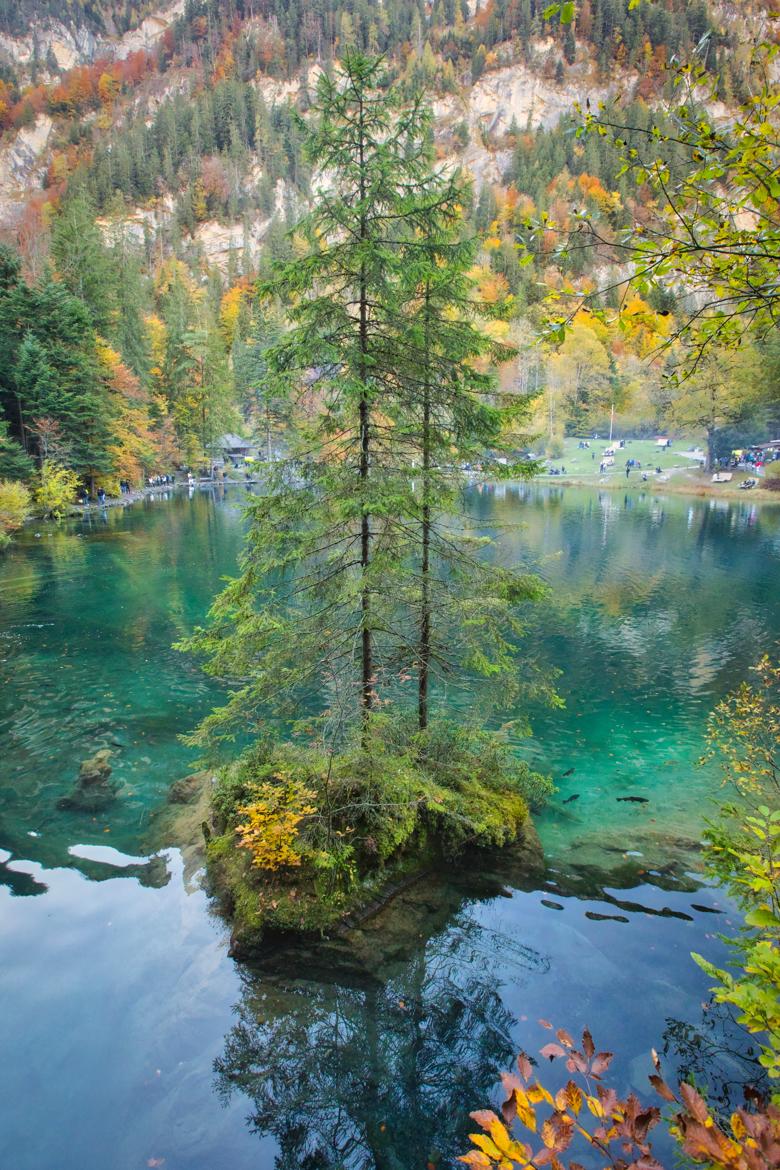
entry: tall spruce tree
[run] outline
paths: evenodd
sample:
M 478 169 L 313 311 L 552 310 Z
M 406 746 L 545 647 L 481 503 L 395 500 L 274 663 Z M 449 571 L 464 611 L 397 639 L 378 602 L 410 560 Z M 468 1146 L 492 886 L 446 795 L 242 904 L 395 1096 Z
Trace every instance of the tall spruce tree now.
M 95 327 L 102 333 L 107 335 L 111 325 L 113 312 L 116 307 L 116 283 L 109 252 L 104 243 L 100 230 L 95 221 L 95 212 L 87 197 L 78 191 L 65 202 L 52 227 L 52 252 L 59 275 L 70 291 L 88 307 Z
M 392 403 L 398 397 L 404 331 L 398 298 L 400 241 L 414 218 L 416 202 L 427 178 L 427 112 L 379 89 L 380 64 L 357 53 L 345 54 L 340 75 L 321 78 L 307 153 L 323 176 L 312 213 L 297 228 L 309 245 L 306 255 L 280 266 L 264 291 L 287 302 L 292 328 L 268 356 L 279 387 L 287 393 L 298 416 L 298 434 L 291 453 L 297 476 L 291 484 L 289 467 L 280 468 L 267 494 L 251 508 L 252 523 L 241 576 L 216 600 L 211 631 L 194 639 L 193 647 L 213 654 L 209 670 L 250 678 L 222 712 L 206 722 L 206 732 L 221 721 L 244 720 L 247 708 L 258 714 L 276 699 L 286 711 L 297 710 L 314 685 L 335 681 L 347 722 L 350 707 L 359 714 L 364 745 L 368 740 L 370 715 L 377 705 L 379 676 L 407 637 L 394 619 L 393 582 L 406 549 L 398 512 L 406 513 L 407 482 L 392 441 Z M 256 588 L 268 576 L 276 581 L 256 613 Z
M 379 65 L 357 54 L 347 55 L 342 76 L 322 79 L 309 152 L 325 176 L 314 212 L 297 229 L 308 242 L 307 254 L 281 267 L 261 291 L 286 303 L 292 328 L 268 352 L 268 379 L 286 393 L 294 420 L 290 457 L 270 473 L 266 493 L 250 506 L 250 529 L 239 576 L 216 598 L 209 628 L 198 631 L 185 647 L 207 656 L 210 673 L 242 682 L 224 707 L 203 722 L 194 742 L 262 726 L 272 711 L 288 720 L 324 709 L 339 735 L 358 722 L 364 749 L 370 741 L 372 716 L 390 700 L 403 702 L 404 686 L 416 672 L 418 724 L 424 730 L 429 720 L 431 674 L 439 669 L 510 679 L 516 604 L 541 593 L 538 581 L 490 566 L 451 514 L 462 478 L 453 463 L 480 456 L 498 440 L 502 417 L 489 364 L 508 355 L 475 321 L 477 309 L 469 273 L 475 244 L 462 238 L 459 184 L 431 174 L 426 112 L 378 90 Z
M 401 289 L 406 327 L 403 349 L 405 359 L 398 422 L 418 452 L 411 473 L 420 488 L 413 493 L 415 506 L 410 537 L 412 586 L 408 601 L 417 629 L 412 665 L 417 677 L 417 717 L 420 731 L 428 728 L 433 674 L 446 678 L 467 674 L 473 687 L 479 677 L 499 684 L 508 703 L 519 691 L 513 640 L 522 634 L 516 606 L 541 597 L 544 589 L 537 578 L 492 564 L 486 559 L 485 538 L 471 536 L 469 522 L 459 506 L 463 483 L 462 464 L 492 463 L 492 475 L 507 475 L 508 465 L 492 458 L 501 450 L 504 424 L 529 414 L 529 398 L 505 400 L 498 390 L 494 369 L 515 355 L 511 346 L 492 340 L 486 307 L 479 304 L 475 282 L 470 275 L 478 247 L 477 239 L 467 234 L 460 208 L 470 200 L 460 178 L 432 173 L 415 213 L 415 232 L 404 242 Z M 532 473 L 530 464 L 512 464 L 513 475 Z

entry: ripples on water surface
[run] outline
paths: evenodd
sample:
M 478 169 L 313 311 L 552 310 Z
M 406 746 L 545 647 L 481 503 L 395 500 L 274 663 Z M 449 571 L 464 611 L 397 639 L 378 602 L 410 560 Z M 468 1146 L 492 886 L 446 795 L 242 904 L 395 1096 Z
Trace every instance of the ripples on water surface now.
M 693 948 L 719 958 L 730 907 L 696 876 L 696 844 L 716 779 L 697 764 L 707 712 L 780 629 L 780 508 L 500 485 L 471 492 L 470 507 L 509 559 L 533 565 L 554 585 L 553 601 L 530 632 L 531 649 L 562 673 L 563 713 L 534 712 L 535 740 L 517 746 L 557 777 L 561 793 L 538 823 L 549 865 L 545 876 L 533 880 L 512 868 L 421 883 L 344 947 L 304 956 L 278 955 L 261 970 L 238 969 L 226 956 L 223 932 L 175 851 L 148 863 L 149 820 L 171 781 L 191 769 L 191 755 L 176 738 L 214 703 L 216 689 L 170 644 L 202 618 L 221 576 L 232 571 L 241 539 L 240 495 L 151 502 L 72 526 L 29 530 L 0 564 L 0 902 L 4 1052 L 0 1098 L 0 1155 L 15 1170 L 88 1170 L 339 1167 L 411 1170 L 427 1162 L 444 1166 L 464 1145 L 468 1110 L 486 1102 L 496 1075 L 518 1047 L 539 1048 L 539 1015 L 574 1029 L 589 1022 L 600 1045 L 618 1048 L 617 1080 L 643 1088 L 649 1046 L 667 1047 L 669 1061 L 694 1069 L 701 1043 L 736 1045 L 735 1035 L 718 1011 L 704 1010 L 707 980 L 687 957 Z M 56 810 L 56 801 L 71 789 L 80 761 L 99 747 L 111 747 L 121 798 L 100 817 Z M 716 1096 L 751 1074 L 749 1065 L 731 1055 L 711 1089 Z

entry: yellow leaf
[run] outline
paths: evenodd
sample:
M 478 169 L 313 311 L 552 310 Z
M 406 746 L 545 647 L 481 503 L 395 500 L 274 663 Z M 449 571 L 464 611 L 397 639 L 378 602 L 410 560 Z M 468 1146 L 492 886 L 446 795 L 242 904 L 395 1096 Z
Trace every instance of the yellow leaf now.
M 553 1149 L 556 1144 L 556 1136 L 554 1128 L 550 1120 L 546 1120 L 543 1124 L 541 1134 L 542 1140 L 545 1146 L 549 1149 Z
M 499 1151 L 508 1158 L 523 1165 L 528 1164 L 530 1151 L 523 1145 L 513 1140 L 500 1120 L 496 1118 L 490 1125 L 490 1135 Z
M 566 1098 L 569 1106 L 577 1117 L 582 1107 L 583 1099 L 583 1095 L 581 1090 L 573 1081 L 569 1081 L 566 1086 L 565 1091 Z
M 536 1114 L 529 1102 L 528 1097 L 524 1091 L 519 1088 L 515 1088 L 514 1094 L 518 1117 L 524 1126 L 533 1132 L 536 1132 Z
M 538 1103 L 545 1100 L 550 1106 L 555 1107 L 555 1102 L 550 1092 L 542 1085 L 538 1082 L 535 1083 L 529 1087 L 528 1094 L 529 1100 L 534 1103 Z
M 495 1160 L 500 1161 L 502 1156 L 501 1152 L 490 1138 L 480 1134 L 470 1134 L 468 1139 L 486 1154 Z
M 604 1110 L 601 1103 L 598 1098 L 590 1095 L 586 1095 L 586 1102 L 590 1111 L 596 1118 L 604 1118 Z

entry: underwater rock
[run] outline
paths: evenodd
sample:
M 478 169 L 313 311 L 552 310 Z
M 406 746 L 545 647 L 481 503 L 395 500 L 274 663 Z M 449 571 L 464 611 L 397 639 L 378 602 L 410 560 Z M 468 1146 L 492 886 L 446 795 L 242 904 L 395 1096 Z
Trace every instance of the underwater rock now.
M 109 762 L 111 755 L 110 749 L 101 749 L 92 757 L 82 762 L 74 789 L 69 795 L 60 799 L 56 804 L 59 809 L 93 812 L 100 811 L 116 799 L 118 785 L 110 781 L 112 768 Z
M 196 773 L 180 779 L 173 783 L 168 793 L 168 801 L 173 804 L 192 804 L 198 801 L 203 791 L 204 782 L 202 773 Z
M 150 854 L 172 846 L 180 851 L 184 864 L 185 887 L 189 890 L 197 887 L 200 881 L 199 874 L 205 860 L 205 849 L 203 825 L 208 819 L 210 799 L 215 779 L 212 772 L 204 771 L 183 777 L 173 783 L 168 790 L 166 802 L 152 812 L 147 829 L 142 840 L 143 849 Z

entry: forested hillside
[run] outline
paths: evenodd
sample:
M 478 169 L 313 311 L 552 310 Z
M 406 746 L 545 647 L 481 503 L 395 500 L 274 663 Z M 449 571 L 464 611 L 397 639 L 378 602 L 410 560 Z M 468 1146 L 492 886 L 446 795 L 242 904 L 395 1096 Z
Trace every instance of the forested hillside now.
M 136 26 L 145 14 L 153 10 L 154 4 L 148 0 L 114 0 L 110 3 L 101 3 L 97 0 L 0 0 L 0 30 L 13 34 L 25 33 L 32 22 L 56 21 L 75 28 L 85 27 L 98 32 L 123 32 Z
M 302 246 L 291 229 L 312 200 L 314 172 L 300 149 L 318 75 L 350 47 L 384 56 L 382 83 L 408 96 L 424 89 L 434 104 L 433 154 L 445 169 L 462 164 L 474 182 L 464 195 L 467 230 L 480 240 L 472 273 L 496 335 L 516 346 L 519 356 L 500 371 L 503 387 L 534 396 L 537 444 L 555 456 L 564 435 L 606 428 L 612 410 L 624 431 L 647 435 L 669 427 L 721 436 L 725 450 L 736 424 L 744 441 L 766 437 L 774 428 L 778 348 L 769 334 L 723 363 L 722 387 L 706 409 L 696 402 L 697 378 L 713 379 L 700 369 L 682 389 L 667 377 L 680 361 L 680 344 L 671 341 L 693 302 L 680 279 L 628 288 L 625 251 L 616 245 L 629 231 L 653 229 L 660 192 L 636 181 L 625 155 L 654 141 L 653 152 L 675 184 L 690 164 L 690 151 L 673 131 L 674 69 L 683 60 L 696 59 L 722 117 L 747 99 L 756 74 L 750 44 L 772 27 L 762 3 L 729 7 L 677 0 L 583 0 L 572 23 L 546 17 L 544 0 L 494 0 L 475 6 L 464 0 L 322 3 L 193 0 L 154 12 L 145 4 L 28 1 L 0 7 L 0 217 L 4 246 L 0 317 L 1 476 L 30 476 L 52 453 L 87 486 L 113 485 L 180 466 L 207 467 L 217 438 L 226 431 L 265 432 L 271 411 L 263 351 L 284 326 L 284 307 L 259 300 L 255 285 Z M 606 101 L 626 133 L 578 133 L 590 99 Z M 548 335 L 551 295 L 572 314 L 565 337 Z M 599 242 L 571 246 L 572 234 L 583 221 L 599 224 Z M 56 37 L 76 36 L 78 61 L 64 69 Z

